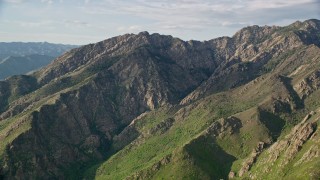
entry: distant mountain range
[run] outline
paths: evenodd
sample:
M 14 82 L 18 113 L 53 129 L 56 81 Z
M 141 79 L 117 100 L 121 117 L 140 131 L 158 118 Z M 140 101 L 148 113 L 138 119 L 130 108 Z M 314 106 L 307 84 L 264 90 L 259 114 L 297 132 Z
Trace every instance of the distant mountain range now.
M 47 65 L 54 59 L 65 52 L 69 50 L 78 46 L 73 45 L 53 44 L 45 42 L 43 43 L 38 43 L 28 42 L 30 43 L 14 42 L 8 43 L 4 42 L 0 42 L 0 80 L 8 77 L 14 75 L 25 74 L 31 71 L 33 71 Z
M 70 50 L 57 58 L 47 66 L 29 75 L 14 76 L 0 82 L 0 179 L 176 179 L 319 179 L 320 173 L 320 20 L 312 19 L 302 22 L 298 21 L 285 27 L 273 26 L 251 26 L 241 29 L 231 37 L 222 37 L 202 42 L 198 41 L 184 41 L 169 35 L 151 34 L 144 32 L 137 34 L 126 34 Z

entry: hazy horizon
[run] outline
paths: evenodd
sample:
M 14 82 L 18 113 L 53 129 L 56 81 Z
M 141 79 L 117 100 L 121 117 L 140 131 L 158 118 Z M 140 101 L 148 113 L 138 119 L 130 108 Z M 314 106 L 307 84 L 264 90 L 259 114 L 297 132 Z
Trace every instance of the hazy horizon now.
M 44 42 L 81 45 L 100 41 L 112 37 L 128 33 L 137 33 L 144 31 L 169 35 L 185 40 L 209 40 L 217 37 L 226 36 L 231 36 L 237 31 L 243 27 L 251 25 L 273 25 L 284 26 L 292 23 L 298 20 L 303 21 L 309 19 L 319 19 L 320 0 L 292 0 L 289 2 L 274 0 L 267 2 L 260 0 L 229 0 L 225 1 L 219 0 L 215 1 L 201 0 L 163 0 L 165 1 L 134 0 L 130 1 L 126 0 L 82 0 L 78 1 L 74 0 L 0 0 L 0 42 Z

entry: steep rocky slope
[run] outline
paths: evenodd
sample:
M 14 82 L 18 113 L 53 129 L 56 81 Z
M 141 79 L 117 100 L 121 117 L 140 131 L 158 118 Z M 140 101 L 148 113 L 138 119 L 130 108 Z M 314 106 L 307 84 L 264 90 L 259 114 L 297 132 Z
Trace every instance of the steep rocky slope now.
M 316 147 L 317 117 L 320 93 L 319 89 L 320 41 L 319 31 L 320 23 L 317 19 L 303 22 L 297 22 L 286 27 L 250 26 L 239 31 L 232 37 L 223 37 L 203 42 L 195 41 L 186 42 L 172 37 L 144 32 L 137 34 L 127 34 L 71 50 L 58 58 L 48 66 L 29 76 L 15 76 L 0 83 L 0 175 L 6 179 L 82 179 L 156 179 L 160 177 L 170 179 L 189 179 L 250 178 L 269 177 L 269 172 L 273 172 L 276 161 L 282 172 L 276 178 L 291 178 L 287 172 L 309 173 L 310 177 L 317 177 L 319 148 Z M 311 153 L 316 161 L 304 161 Z M 301 120 L 312 111 L 311 120 Z M 282 144 L 287 144 L 289 150 L 285 153 Z M 306 170 L 297 171 L 303 166 L 307 166 Z M 268 161 L 276 156 L 275 161 Z M 295 158 L 303 159 L 295 162 Z M 260 166 L 267 163 L 266 168 Z

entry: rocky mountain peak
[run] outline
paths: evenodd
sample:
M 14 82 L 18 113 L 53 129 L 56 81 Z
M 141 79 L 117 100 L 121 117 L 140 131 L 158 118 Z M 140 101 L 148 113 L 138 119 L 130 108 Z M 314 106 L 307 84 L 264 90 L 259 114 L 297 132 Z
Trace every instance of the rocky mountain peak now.
M 246 42 L 249 43 L 253 43 L 257 42 L 262 38 L 271 34 L 276 30 L 280 28 L 276 26 L 261 26 L 253 25 L 255 26 L 250 26 L 246 27 L 235 33 L 234 37 L 232 38 L 236 41 L 234 42 L 242 43 Z
M 308 20 L 303 23 L 304 25 L 300 28 L 303 30 L 316 35 L 320 38 L 320 33 L 319 35 L 320 29 L 320 22 L 319 20 L 311 19 L 313 20 Z
M 316 19 L 310 19 L 303 22 L 299 21 L 298 21 L 294 23 L 291 25 L 290 26 L 303 30 L 309 31 L 318 30 L 320 29 L 320 21 Z
M 150 35 L 148 31 L 143 31 L 139 33 L 138 34 L 138 35 L 145 36 L 149 36 Z

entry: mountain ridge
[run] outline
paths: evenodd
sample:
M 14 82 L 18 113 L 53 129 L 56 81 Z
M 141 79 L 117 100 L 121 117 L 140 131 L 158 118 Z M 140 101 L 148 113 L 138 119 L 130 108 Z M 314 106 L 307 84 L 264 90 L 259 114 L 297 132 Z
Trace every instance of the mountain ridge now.
M 54 44 L 45 42 L 41 43 L 30 42 L 26 43 L 20 42 L 0 42 L 0 81 L 10 76 L 15 75 L 26 74 L 30 72 L 38 70 L 42 67 L 47 65 L 53 60 L 68 50 L 77 46 L 72 45 Z
M 270 145 L 280 140 L 299 123 L 305 114 L 320 107 L 316 102 L 319 92 L 318 76 L 319 54 L 319 37 L 316 33 L 319 27 L 319 20 L 310 20 L 285 27 L 250 26 L 239 31 L 232 37 L 224 37 L 202 42 L 198 41 L 183 41 L 177 38 L 144 32 L 137 34 L 127 34 L 74 49 L 59 57 L 48 66 L 28 76 L 16 76 L 0 83 L 0 113 L 1 165 L 0 173 L 5 178 L 56 178 L 139 179 L 150 179 L 159 177 L 184 178 L 201 177 L 205 179 L 235 177 L 257 177 L 251 174 L 266 173 L 259 170 L 259 155 L 263 156 Z M 308 135 L 301 145 L 309 139 Z M 220 159 L 216 154 L 226 158 Z M 204 152 L 205 146 L 210 148 Z M 315 163 L 320 160 L 315 157 Z M 318 127 L 313 123 L 312 128 Z M 312 151 L 318 152 L 315 147 Z M 312 142 L 317 147 L 317 142 Z

